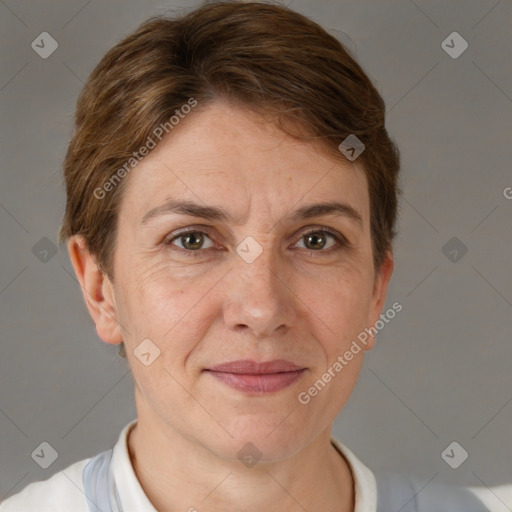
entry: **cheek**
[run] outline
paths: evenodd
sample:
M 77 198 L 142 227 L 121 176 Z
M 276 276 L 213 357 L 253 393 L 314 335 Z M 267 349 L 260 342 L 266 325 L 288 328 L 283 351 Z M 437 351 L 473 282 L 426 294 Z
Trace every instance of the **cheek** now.
M 173 366 L 180 358 L 176 355 L 180 352 L 186 353 L 201 337 L 201 329 L 208 325 L 208 319 L 213 315 L 212 294 L 208 291 L 213 287 L 209 279 L 190 279 L 176 278 L 168 265 L 152 266 L 150 270 L 134 265 L 131 279 L 125 280 L 126 284 L 121 316 L 129 332 L 130 344 L 137 345 L 142 339 L 150 338 L 163 350 L 172 345 Z
M 329 352 L 340 350 L 348 343 L 349 344 L 367 325 L 370 306 L 372 286 L 367 274 L 353 268 L 350 272 L 340 272 L 333 274 L 319 286 L 309 293 L 306 303 L 311 311 L 311 318 L 316 319 L 315 323 L 325 330 L 326 334 L 325 339 L 329 340 L 327 348 Z
M 348 399 L 357 380 L 362 365 L 365 346 L 359 341 L 358 336 L 367 326 L 370 300 L 369 281 L 361 274 L 339 275 L 311 296 L 309 304 L 312 311 L 310 318 L 318 328 L 316 331 L 324 354 L 322 360 L 315 368 L 303 391 L 310 402 L 309 406 L 314 408 L 319 416 L 323 416 L 329 421 L 333 421 Z

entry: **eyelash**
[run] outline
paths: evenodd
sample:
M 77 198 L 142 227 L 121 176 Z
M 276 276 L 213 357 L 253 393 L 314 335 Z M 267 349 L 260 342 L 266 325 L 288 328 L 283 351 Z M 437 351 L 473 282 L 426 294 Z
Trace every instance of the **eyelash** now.
M 316 233 L 322 233 L 331 235 L 335 240 L 338 245 L 325 250 L 318 250 L 304 249 L 308 255 L 319 256 L 329 254 L 334 251 L 340 250 L 350 245 L 346 239 L 346 238 L 334 231 L 327 228 L 315 228 L 303 233 L 297 242 L 308 235 Z M 203 229 L 187 228 L 164 241 L 164 245 L 180 252 L 184 253 L 185 256 L 195 258 L 202 256 L 203 249 L 193 250 L 189 250 L 179 247 L 173 246 L 172 242 L 190 233 L 199 233 L 207 235 L 211 240 L 212 238 L 209 232 Z

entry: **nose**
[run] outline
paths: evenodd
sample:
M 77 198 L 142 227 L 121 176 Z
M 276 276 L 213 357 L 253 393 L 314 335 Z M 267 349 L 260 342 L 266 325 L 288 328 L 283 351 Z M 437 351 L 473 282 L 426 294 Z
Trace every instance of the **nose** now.
M 231 329 L 242 333 L 245 332 L 255 338 L 263 338 L 286 334 L 294 323 L 296 316 L 296 298 L 290 285 L 291 277 L 290 271 L 285 266 L 285 262 L 280 263 L 274 256 L 270 248 L 266 248 L 254 262 L 248 263 L 241 258 L 235 260 L 235 266 L 229 276 L 229 286 L 227 286 L 223 310 L 225 324 Z

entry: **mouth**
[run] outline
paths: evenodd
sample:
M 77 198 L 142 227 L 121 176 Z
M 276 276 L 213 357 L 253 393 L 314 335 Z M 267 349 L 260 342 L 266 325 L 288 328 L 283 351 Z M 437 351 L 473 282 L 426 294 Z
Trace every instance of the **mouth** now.
M 261 394 L 279 391 L 289 386 L 300 378 L 307 369 L 285 360 L 276 360 L 260 363 L 250 360 L 239 360 L 218 365 L 204 370 L 214 377 L 230 387 L 246 392 Z

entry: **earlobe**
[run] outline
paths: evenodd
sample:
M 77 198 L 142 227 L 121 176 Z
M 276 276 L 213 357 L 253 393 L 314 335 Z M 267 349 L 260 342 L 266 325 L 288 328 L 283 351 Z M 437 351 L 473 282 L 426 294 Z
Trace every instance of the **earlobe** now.
M 80 285 L 87 308 L 95 324 L 98 335 L 105 343 L 117 344 L 123 341 L 118 318 L 113 286 L 108 277 L 98 267 L 96 259 L 88 250 L 84 238 L 78 235 L 70 237 L 67 245 L 70 258 Z

